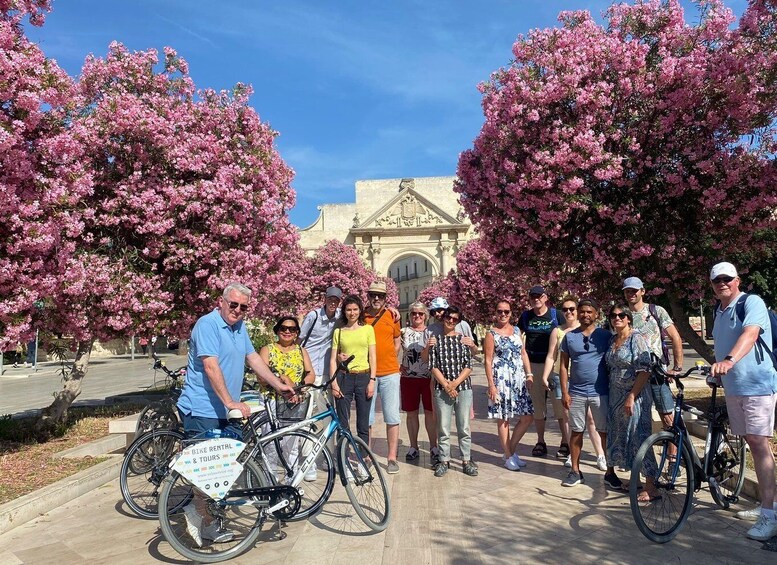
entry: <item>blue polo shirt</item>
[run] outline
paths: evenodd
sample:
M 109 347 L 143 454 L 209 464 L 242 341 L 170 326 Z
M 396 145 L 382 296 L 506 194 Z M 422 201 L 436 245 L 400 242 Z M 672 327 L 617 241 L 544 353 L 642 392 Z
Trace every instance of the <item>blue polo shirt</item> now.
M 608 331 L 597 327 L 590 336 L 583 335 L 581 328 L 566 332 L 560 344 L 560 349 L 567 354 L 570 360 L 570 367 L 568 385 L 569 395 L 574 396 L 594 397 L 598 395 L 605 396 L 609 394 L 609 383 L 605 357 L 609 347 L 612 334 Z
M 740 321 L 735 311 L 735 306 L 740 295 L 737 295 L 725 310 L 718 308 L 715 312 L 713 331 L 715 358 L 719 362 L 730 353 L 745 327 L 753 325 L 759 326 L 761 336 L 768 345 L 772 342 L 771 326 L 766 305 L 758 295 L 749 295 L 745 301 L 744 320 Z M 777 374 L 767 352 L 763 350 L 763 356 L 757 356 L 756 349 L 760 346 L 756 343 L 751 350 L 730 369 L 722 378 L 724 388 L 727 395 L 748 396 L 756 396 L 771 395 L 777 392 Z
M 239 400 L 244 375 L 245 357 L 255 351 L 243 321 L 239 321 L 233 326 L 228 325 L 217 309 L 197 320 L 193 330 L 190 342 L 186 378 L 182 393 L 178 401 L 178 407 L 184 413 L 199 417 L 226 419 L 226 408 L 212 388 L 211 384 L 204 371 L 203 357 L 217 357 L 229 393 L 233 400 Z

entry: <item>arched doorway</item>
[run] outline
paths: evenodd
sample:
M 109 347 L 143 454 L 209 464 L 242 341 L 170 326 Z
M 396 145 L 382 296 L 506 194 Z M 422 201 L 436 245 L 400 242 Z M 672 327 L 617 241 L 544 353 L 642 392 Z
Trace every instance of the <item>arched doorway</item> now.
M 433 280 L 437 272 L 437 267 L 431 259 L 420 254 L 413 253 L 403 255 L 392 262 L 387 271 L 387 275 L 394 280 L 397 285 L 399 297 L 399 307 L 403 326 L 408 322 L 408 307 L 416 300 L 420 294 Z

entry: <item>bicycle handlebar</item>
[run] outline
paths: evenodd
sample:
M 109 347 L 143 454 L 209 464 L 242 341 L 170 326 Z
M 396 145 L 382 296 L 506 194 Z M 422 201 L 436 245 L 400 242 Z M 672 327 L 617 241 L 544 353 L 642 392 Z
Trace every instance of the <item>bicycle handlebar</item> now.
M 338 362 L 337 368 L 334 374 L 325 382 L 319 385 L 311 384 L 301 384 L 293 388 L 295 393 L 301 393 L 305 389 L 309 388 L 323 390 L 327 388 L 340 374 L 344 374 L 348 372 L 348 366 L 355 357 L 356 356 L 352 355 L 346 359 Z

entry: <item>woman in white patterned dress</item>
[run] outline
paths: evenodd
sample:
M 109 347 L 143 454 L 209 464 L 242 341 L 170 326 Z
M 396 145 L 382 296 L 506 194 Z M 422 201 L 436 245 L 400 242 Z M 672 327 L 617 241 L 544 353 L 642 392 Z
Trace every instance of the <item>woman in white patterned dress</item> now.
M 528 356 L 523 346 L 520 330 L 510 323 L 512 313 L 510 303 L 506 301 L 498 301 L 496 308 L 496 322 L 485 336 L 484 343 L 484 364 L 488 385 L 488 396 L 489 400 L 488 417 L 497 420 L 497 430 L 500 444 L 503 450 L 503 458 L 507 469 L 516 471 L 527 464 L 516 453 L 518 444 L 532 422 L 534 410 L 527 385 L 533 379 Z M 517 422 L 510 438 L 510 418 L 519 417 Z

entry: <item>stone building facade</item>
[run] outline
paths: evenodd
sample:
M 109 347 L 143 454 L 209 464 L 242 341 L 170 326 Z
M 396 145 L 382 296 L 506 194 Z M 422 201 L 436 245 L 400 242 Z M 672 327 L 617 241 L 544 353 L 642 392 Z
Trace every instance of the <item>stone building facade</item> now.
M 458 201 L 458 196 L 453 190 L 454 176 L 356 181 L 354 203 L 326 204 L 319 207 L 319 216 L 313 224 L 300 230 L 301 246 L 310 254 L 328 240 L 335 239 L 354 247 L 368 266 L 381 275 L 389 276 L 397 282 L 402 311 L 407 307 L 430 282 L 456 268 L 456 255 L 461 245 L 473 236 L 473 228 Z

